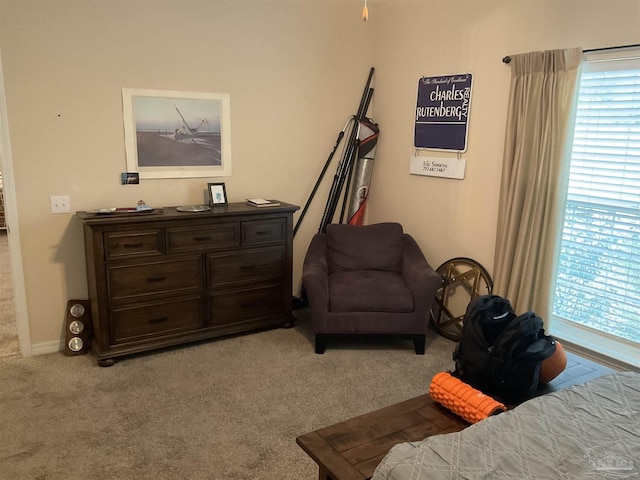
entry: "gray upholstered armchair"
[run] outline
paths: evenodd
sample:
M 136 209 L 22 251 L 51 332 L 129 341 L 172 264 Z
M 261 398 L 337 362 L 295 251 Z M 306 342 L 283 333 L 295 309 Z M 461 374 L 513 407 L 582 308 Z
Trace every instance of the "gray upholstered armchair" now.
M 412 336 L 416 354 L 424 354 L 425 340 L 429 322 L 429 310 L 442 280 L 429 264 L 414 239 L 404 232 L 399 223 L 380 223 L 364 226 L 341 224 L 329 224 L 325 233 L 316 234 L 312 239 L 303 264 L 303 285 L 310 304 L 316 353 L 324 353 L 328 336 L 336 334 L 390 334 L 407 335 Z

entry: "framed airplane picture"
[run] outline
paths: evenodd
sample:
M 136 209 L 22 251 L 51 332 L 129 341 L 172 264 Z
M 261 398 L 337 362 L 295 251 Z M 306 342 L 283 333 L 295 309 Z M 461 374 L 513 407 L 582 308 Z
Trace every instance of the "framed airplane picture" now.
M 127 172 L 138 172 L 141 179 L 206 177 L 231 176 L 230 102 L 229 94 L 188 92 L 123 88 L 123 111 Z

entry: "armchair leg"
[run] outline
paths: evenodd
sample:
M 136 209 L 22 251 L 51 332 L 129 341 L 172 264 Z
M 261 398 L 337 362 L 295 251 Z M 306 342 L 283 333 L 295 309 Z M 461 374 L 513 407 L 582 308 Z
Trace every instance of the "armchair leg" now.
M 326 348 L 327 342 L 327 335 L 325 334 L 316 334 L 315 337 L 315 353 L 318 354 L 324 354 Z
M 415 335 L 413 336 L 413 340 L 415 352 L 418 355 L 424 355 L 425 353 L 425 349 L 426 335 L 422 334 L 423 335 Z

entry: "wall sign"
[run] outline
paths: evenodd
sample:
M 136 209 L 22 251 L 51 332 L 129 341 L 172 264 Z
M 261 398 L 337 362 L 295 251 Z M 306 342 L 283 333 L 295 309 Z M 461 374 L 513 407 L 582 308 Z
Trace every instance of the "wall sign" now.
M 418 81 L 417 104 L 415 118 L 415 148 L 463 152 L 466 150 L 469 114 L 472 89 L 472 73 L 467 73 L 433 77 L 423 77 Z
M 466 160 L 461 158 L 438 158 L 419 156 L 412 156 L 410 160 L 410 174 L 428 176 L 448 178 L 459 179 L 464 179 L 466 166 Z

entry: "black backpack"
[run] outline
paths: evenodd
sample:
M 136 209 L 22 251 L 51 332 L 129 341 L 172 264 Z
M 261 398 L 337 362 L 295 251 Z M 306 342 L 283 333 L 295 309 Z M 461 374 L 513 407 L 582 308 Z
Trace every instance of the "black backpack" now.
M 545 335 L 542 319 L 531 311 L 516 316 L 509 301 L 497 295 L 485 295 L 478 298 L 470 303 L 465 314 L 461 339 L 454 352 L 455 369 L 452 374 L 477 389 L 502 401 L 509 403 L 519 402 L 534 395 L 538 386 L 541 364 L 555 352 L 556 346 L 553 337 Z

